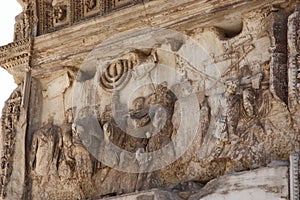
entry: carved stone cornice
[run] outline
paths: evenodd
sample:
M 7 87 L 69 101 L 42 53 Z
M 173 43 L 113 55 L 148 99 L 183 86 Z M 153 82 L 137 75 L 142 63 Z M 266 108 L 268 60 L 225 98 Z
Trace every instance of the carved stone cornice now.
M 215 0 L 210 2 L 194 0 L 173 1 L 167 2 L 160 0 L 154 0 L 144 4 L 138 4 L 127 9 L 121 9 L 116 12 L 114 12 L 88 20 L 83 23 L 78 23 L 74 24 L 70 27 L 66 27 L 60 30 L 47 34 L 41 35 L 35 38 L 33 58 L 32 61 L 33 74 L 42 74 L 45 68 L 49 69 L 54 67 L 73 66 L 79 67 L 81 63 L 92 49 L 97 45 L 110 38 L 128 30 L 155 27 L 169 28 L 181 31 L 188 31 L 200 27 L 211 26 L 223 20 L 223 16 L 226 11 L 225 7 L 232 10 L 232 14 L 236 10 L 242 12 L 246 12 L 252 9 L 264 6 L 268 6 L 273 3 L 278 1 L 271 0 L 255 1 L 234 0 L 228 1 L 218 4 L 219 1 Z M 213 9 L 211 4 L 216 4 Z M 41 72 L 37 71 L 41 68 Z
M 54 1 L 44 0 L 40 0 L 36 1 L 38 10 L 37 14 L 38 20 L 38 35 L 42 35 L 48 33 L 59 30 L 66 27 L 70 26 L 77 22 L 85 20 L 92 17 L 104 15 L 111 12 L 127 7 L 145 2 L 141 0 L 66 0 Z
M 24 72 L 25 72 L 29 71 L 30 67 L 30 60 L 31 54 L 32 40 L 30 39 L 23 39 L 25 40 L 16 41 L 0 47 L 0 66 L 6 70 L 11 74 L 14 76 L 16 82 L 19 83 L 23 80 Z

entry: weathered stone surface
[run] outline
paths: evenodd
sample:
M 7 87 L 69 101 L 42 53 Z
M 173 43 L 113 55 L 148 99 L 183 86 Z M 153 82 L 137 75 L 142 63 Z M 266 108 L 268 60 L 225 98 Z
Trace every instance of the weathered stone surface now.
M 242 195 L 249 199 L 258 194 L 265 199 L 288 198 L 287 170 L 284 166 L 291 153 L 300 151 L 299 125 L 300 121 L 298 94 L 299 76 L 299 8 L 296 1 L 267 0 L 257 1 L 234 0 L 226 1 L 207 1 L 185 0 L 175 1 L 153 0 L 149 1 L 117 0 L 53 0 L 30 1 L 20 0 L 24 11 L 16 17 L 14 42 L 0 48 L 0 65 L 13 75 L 19 87 L 6 103 L 1 120 L 1 143 L 0 194 L 3 199 L 90 199 L 104 197 L 146 199 L 175 198 L 230 199 Z
M 183 200 L 177 196 L 177 195 L 167 191 L 156 189 L 154 189 L 152 190 L 141 192 L 137 192 L 132 194 L 124 195 L 117 197 L 112 197 L 102 198 L 100 199 L 107 200 Z
M 261 200 L 270 199 L 289 199 L 288 176 L 288 169 L 287 165 L 282 167 L 270 168 L 263 168 L 254 170 L 247 172 L 242 172 L 223 176 L 211 181 L 198 193 L 189 198 L 189 200 L 208 200 L 212 199 L 217 200 L 221 199 L 224 200 L 230 200 L 242 198 L 246 200 L 252 200 L 257 199 Z
M 43 91 L 43 97 L 46 98 L 46 97 L 51 98 L 55 97 L 61 94 L 62 93 L 64 93 L 66 89 L 70 86 L 70 81 L 67 73 L 65 73 L 50 82 L 47 86 L 46 90 Z

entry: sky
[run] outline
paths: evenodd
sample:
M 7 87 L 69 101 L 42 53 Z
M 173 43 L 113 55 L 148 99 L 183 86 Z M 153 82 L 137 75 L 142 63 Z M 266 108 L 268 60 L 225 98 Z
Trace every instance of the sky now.
M 17 0 L 5 0 L 7 1 L 2 0 L 1 2 L 0 0 L 0 46 L 6 45 L 7 44 L 13 41 L 14 27 L 15 16 L 19 14 L 22 10 L 22 9 Z M 4 103 L 9 97 L 12 92 L 16 87 L 16 84 L 15 84 L 12 76 L 6 71 L 2 68 L 0 66 L 0 111 L 3 111 L 2 110 Z M 0 112 L 0 116 L 1 114 L 2 112 Z

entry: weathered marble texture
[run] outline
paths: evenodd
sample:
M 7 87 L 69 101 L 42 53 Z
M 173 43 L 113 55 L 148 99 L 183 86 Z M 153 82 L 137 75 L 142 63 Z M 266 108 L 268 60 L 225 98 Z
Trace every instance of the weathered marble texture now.
M 15 41 L 0 48 L 0 65 L 15 77 L 18 88 L 7 101 L 2 113 L 1 127 L 1 160 L 0 195 L 4 199 L 82 199 L 115 196 L 120 199 L 233 199 L 241 195 L 251 199 L 252 194 L 264 199 L 288 198 L 288 186 L 287 167 L 264 168 L 274 161 L 288 161 L 291 153 L 299 151 L 299 69 L 299 5 L 294 1 L 244 1 L 240 0 L 222 1 L 204 1 L 184 0 L 167 2 L 162 0 L 142 1 L 62 0 L 58 1 L 45 0 L 41 1 L 20 1 L 24 10 L 16 18 Z M 136 192 L 133 196 L 119 196 Z

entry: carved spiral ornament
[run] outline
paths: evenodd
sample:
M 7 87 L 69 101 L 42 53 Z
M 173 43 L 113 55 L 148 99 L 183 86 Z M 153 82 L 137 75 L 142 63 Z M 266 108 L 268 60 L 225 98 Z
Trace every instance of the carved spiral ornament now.
M 102 73 L 100 79 L 100 84 L 103 89 L 109 92 L 111 92 L 115 90 L 118 90 L 122 88 L 127 84 L 131 77 L 131 70 L 133 66 L 131 61 L 126 59 L 120 59 L 107 66 L 105 70 Z

